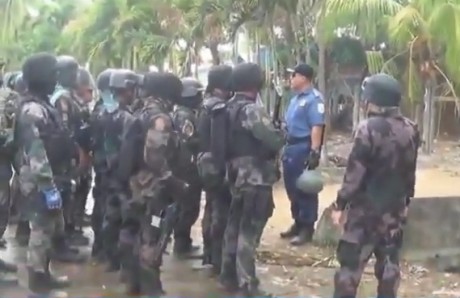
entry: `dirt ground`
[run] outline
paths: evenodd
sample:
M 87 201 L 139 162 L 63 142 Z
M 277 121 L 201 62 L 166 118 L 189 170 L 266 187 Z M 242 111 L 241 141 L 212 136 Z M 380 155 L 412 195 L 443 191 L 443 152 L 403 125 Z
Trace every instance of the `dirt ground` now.
M 332 292 L 333 276 L 338 264 L 334 258 L 334 248 L 321 248 L 311 245 L 299 248 L 292 248 L 283 240 L 279 239 L 279 233 L 291 224 L 290 207 L 283 185 L 279 184 L 274 191 L 276 209 L 266 228 L 259 251 L 261 273 L 264 278 L 264 284 L 278 295 L 331 297 Z M 437 145 L 435 153 L 431 156 L 421 155 L 419 159 L 419 165 L 417 173 L 416 197 L 445 196 L 453 196 L 460 195 L 459 187 L 460 179 L 460 151 L 459 142 L 446 142 Z M 445 296 L 460 297 L 460 275 L 435 272 L 430 268 L 414 264 L 408 264 L 404 262 L 402 280 L 400 288 L 400 297 L 441 297 Z M 328 206 L 334 201 L 340 184 L 335 182 L 340 181 L 340 171 L 334 171 L 326 177 L 333 182 L 327 185 L 320 195 L 320 209 L 322 210 Z M 375 293 L 376 285 L 371 261 L 362 279 L 359 297 L 372 297 Z M 330 153 L 345 156 L 349 148 L 348 144 L 334 146 Z M 332 171 L 325 170 L 326 174 Z
M 279 233 L 291 224 L 290 207 L 282 184 L 278 183 L 274 190 L 276 209 L 264 232 L 262 243 L 258 251 L 259 259 L 258 271 L 264 288 L 277 296 L 318 297 L 331 297 L 333 286 L 333 276 L 337 266 L 334 256 L 334 248 L 321 248 L 310 245 L 299 248 L 293 248 L 279 238 Z M 417 174 L 416 197 L 433 196 L 451 196 L 459 194 L 458 186 L 460 182 L 460 142 L 446 142 L 437 145 L 435 154 L 429 156 L 421 155 L 419 159 L 419 168 Z M 456 275 L 436 272 L 432 269 L 415 264 L 404 263 L 399 297 L 460 297 L 460 276 Z M 220 297 L 216 283 L 192 269 L 193 262 L 178 262 L 167 255 L 162 270 L 164 284 L 169 296 L 188 297 Z M 66 292 L 68 297 L 98 297 L 105 296 L 120 297 L 121 289 L 117 276 L 104 273 L 102 268 L 88 264 L 80 265 L 55 266 L 56 272 L 68 275 L 75 284 Z M 320 195 L 320 209 L 327 207 L 335 198 L 344 169 L 333 167 L 323 169 L 324 174 L 329 182 Z M 374 297 L 376 285 L 371 261 L 362 279 L 359 297 Z M 350 145 L 346 140 L 336 139 L 329 148 L 330 155 L 347 156 Z M 23 287 L 0 289 L 0 297 L 26 297 L 28 291 Z M 17 259 L 20 263 L 24 261 L 18 255 L 24 256 L 16 246 L 10 245 L 7 251 L 0 251 L 0 257 L 10 260 Z M 195 239 L 199 241 L 201 233 L 198 221 L 194 231 Z M 22 286 L 25 282 L 24 271 L 19 274 Z M 8 240 L 14 242 L 10 231 Z

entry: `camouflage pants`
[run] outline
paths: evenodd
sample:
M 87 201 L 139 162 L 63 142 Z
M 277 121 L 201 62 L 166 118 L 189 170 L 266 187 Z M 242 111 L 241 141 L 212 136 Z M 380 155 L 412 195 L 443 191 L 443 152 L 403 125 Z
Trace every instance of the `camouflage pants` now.
M 139 235 L 141 224 L 141 219 L 144 213 L 143 204 L 135 200 L 131 196 L 127 196 L 121 203 L 121 212 L 122 222 L 119 237 L 119 245 L 118 243 L 121 258 L 122 270 L 123 276 L 130 280 L 136 273 L 136 267 L 138 263 L 137 258 L 133 252 L 134 252 L 135 245 Z
M 121 211 L 121 203 L 123 195 L 118 189 L 111 188 L 108 191 L 106 199 L 105 210 L 102 228 L 103 239 L 103 243 L 104 251 L 111 261 L 115 261 L 119 260 L 119 251 L 118 247 L 119 239 L 119 235 L 122 222 Z
M 16 174 L 14 174 L 13 177 L 11 184 L 10 192 L 11 200 L 11 213 L 15 216 L 17 216 L 18 220 L 23 222 L 28 221 L 27 213 L 26 210 L 27 210 L 25 198 L 21 195 L 20 189 L 19 176 Z
M 8 225 L 9 216 L 10 210 L 10 187 L 9 180 L 1 180 L 0 183 L 0 238 L 2 238 L 5 232 Z
M 204 249 L 204 264 L 212 264 L 216 273 L 220 273 L 222 258 L 222 251 L 224 234 L 228 219 L 228 214 L 231 202 L 231 196 L 229 188 L 223 185 L 222 188 L 213 190 L 206 191 L 206 204 L 204 214 L 202 221 L 202 226 Z
M 161 294 L 163 290 L 160 275 L 160 269 L 162 262 L 162 256 L 163 252 L 159 251 L 158 244 L 160 239 L 161 233 L 160 229 L 152 225 L 152 216 L 160 216 L 163 209 L 167 206 L 161 203 L 151 203 L 150 208 L 145 208 L 142 219 L 139 233 L 134 252 L 139 258 L 137 263 L 139 272 L 136 276 L 139 280 L 142 295 L 151 295 L 153 296 Z M 153 198 L 146 198 L 145 201 L 153 202 Z M 154 259 L 157 254 L 160 259 Z
M 187 246 L 191 244 L 192 241 L 191 236 L 191 229 L 197 220 L 199 216 L 201 199 L 202 189 L 201 183 L 199 181 L 198 177 L 194 177 L 194 179 L 185 180 L 189 185 L 189 189 L 187 192 L 187 198 L 181 201 L 179 208 L 179 219 L 176 226 L 175 225 L 174 234 L 175 244 Z
M 60 183 L 59 188 L 61 194 L 63 205 L 63 213 L 65 225 L 66 230 L 67 229 L 72 229 L 70 228 L 74 226 L 73 216 L 74 212 L 74 195 L 70 181 L 64 183 Z
M 402 243 L 402 239 L 403 211 L 390 212 L 378 215 L 369 213 L 368 209 L 355 207 L 349 210 L 344 228 L 344 232 L 337 248 L 337 256 L 340 264 L 340 268 L 336 273 L 334 279 L 335 290 L 334 291 L 334 298 L 343 298 L 356 297 L 357 289 L 359 285 L 362 274 L 369 259 L 374 254 L 376 258 L 374 270 L 375 275 L 378 281 L 377 293 L 377 297 L 391 298 L 396 297 L 400 279 L 399 254 Z
M 272 188 L 267 186 L 248 186 L 244 188 L 231 188 L 232 199 L 228 217 L 227 226 L 224 235 L 224 242 L 222 260 L 222 269 L 220 279 L 227 282 L 236 283 L 241 287 L 247 287 L 252 288 L 258 286 L 259 282 L 256 276 L 256 270 L 255 266 L 256 258 L 256 249 L 258 246 L 265 226 L 268 220 L 271 216 L 274 208 Z
M 27 265 L 36 272 L 44 272 L 48 269 L 52 244 L 52 239 L 57 235 L 64 235 L 64 220 L 62 210 L 51 211 L 43 210 L 38 210 L 31 212 L 30 217 L 31 233 L 28 248 Z
M 89 173 L 88 175 L 80 177 L 79 181 L 76 187 L 73 204 L 73 222 L 76 227 L 82 227 L 84 219 L 85 213 L 86 204 L 89 193 L 91 189 L 92 177 Z

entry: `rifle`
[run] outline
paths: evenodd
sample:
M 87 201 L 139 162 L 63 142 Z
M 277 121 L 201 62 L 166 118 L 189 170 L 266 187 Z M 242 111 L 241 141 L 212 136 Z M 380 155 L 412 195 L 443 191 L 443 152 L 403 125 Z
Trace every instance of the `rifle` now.
M 172 203 L 161 212 L 160 217 L 160 221 L 155 223 L 152 218 L 152 226 L 159 226 L 160 232 L 160 236 L 156 245 L 154 252 L 154 260 L 159 263 L 169 241 L 175 225 L 178 218 L 178 207 L 177 203 Z
M 280 129 L 281 127 L 280 111 L 281 111 L 282 96 L 283 92 L 282 93 L 282 89 L 273 79 L 273 84 L 275 91 L 275 102 L 274 109 L 272 117 L 272 122 L 275 127 L 275 128 Z

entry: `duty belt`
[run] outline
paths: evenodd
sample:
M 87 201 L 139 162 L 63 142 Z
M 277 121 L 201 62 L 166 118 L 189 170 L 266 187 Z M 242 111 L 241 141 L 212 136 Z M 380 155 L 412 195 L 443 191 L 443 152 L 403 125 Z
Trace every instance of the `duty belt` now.
M 289 145 L 293 145 L 303 143 L 311 143 L 311 138 L 310 136 L 298 138 L 299 137 L 289 137 L 288 135 L 286 142 Z

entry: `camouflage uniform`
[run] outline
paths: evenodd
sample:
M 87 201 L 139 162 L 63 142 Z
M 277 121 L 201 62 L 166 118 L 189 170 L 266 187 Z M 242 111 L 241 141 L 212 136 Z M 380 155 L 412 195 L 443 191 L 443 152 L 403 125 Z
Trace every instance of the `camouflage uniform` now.
M 221 282 L 229 286 L 237 285 L 250 296 L 258 291 L 258 281 L 255 267 L 256 249 L 259 244 L 264 228 L 273 211 L 274 206 L 272 188 L 277 179 L 277 173 L 275 157 L 284 144 L 283 134 L 274 128 L 269 117 L 263 108 L 245 95 L 237 93 L 227 104 L 227 112 L 229 116 L 230 134 L 227 141 L 228 151 L 228 163 L 227 176 L 231 189 L 232 199 L 227 227 L 225 232 L 221 278 Z
M 10 189 L 10 180 L 13 174 L 11 166 L 12 152 L 8 149 L 12 139 L 12 135 L 13 119 L 18 95 L 16 92 L 3 88 L 0 91 L 0 165 L 0 242 L 8 225 L 9 214 L 11 202 Z
M 23 99 L 16 122 L 15 133 L 15 145 L 17 150 L 15 156 L 15 165 L 18 170 L 21 193 L 27 202 L 27 212 L 31 225 L 31 230 L 28 254 L 28 266 L 35 272 L 49 273 L 49 267 L 51 243 L 51 238 L 55 235 L 64 235 L 64 222 L 62 209 L 50 211 L 46 207 L 42 192 L 55 187 L 57 178 L 67 169 L 68 155 L 72 145 L 67 133 L 64 129 L 57 112 L 50 104 L 35 97 L 29 96 Z
M 203 245 L 203 265 L 211 264 L 216 274 L 220 273 L 222 258 L 222 249 L 224 232 L 227 224 L 228 212 L 230 208 L 231 198 L 229 187 L 225 180 L 225 169 L 218 166 L 213 157 L 211 150 L 211 126 L 213 114 L 220 108 L 225 108 L 225 101 L 217 97 L 209 97 L 204 100 L 202 109 L 200 113 L 198 129 L 200 138 L 200 152 L 197 159 L 197 166 L 206 196 L 206 203 L 202 221 Z
M 140 157 L 139 167 L 131 177 L 130 184 L 132 195 L 130 211 L 139 215 L 141 219 L 139 237 L 134 253 L 140 258 L 138 263 L 140 272 L 133 272 L 131 276 L 139 286 L 142 295 L 157 295 L 163 293 L 160 277 L 161 256 L 162 252 L 158 251 L 158 242 L 162 233 L 154 219 L 162 216 L 163 210 L 172 203 L 172 198 L 177 196 L 173 193 L 180 189 L 169 187 L 169 181 L 174 178 L 170 167 L 177 145 L 173 137 L 174 133 L 172 120 L 163 101 L 152 98 L 146 98 L 144 107 L 136 119 L 141 131 L 144 141 L 139 143 L 144 148 L 138 148 Z M 160 257 L 155 259 L 155 255 Z
M 405 220 L 404 213 L 408 200 L 414 193 L 416 161 L 419 144 L 419 135 L 416 125 L 401 115 L 398 108 L 387 108 L 384 114 L 372 116 L 360 123 L 355 133 L 354 144 L 350 154 L 344 180 L 336 201 L 336 208 L 342 210 L 349 207 L 343 233 L 337 249 L 337 256 L 341 266 L 334 277 L 335 287 L 334 298 L 355 297 L 362 274 L 366 264 L 373 253 L 376 257 L 375 274 L 378 281 L 377 297 L 396 297 L 400 278 L 399 253 L 402 243 L 402 227 Z
M 77 144 L 77 136 L 79 129 L 83 126 L 82 105 L 79 104 L 71 91 L 65 89 L 57 92 L 51 98 L 51 102 L 57 109 L 60 115 L 64 125 L 74 143 L 74 148 L 72 149 L 73 155 L 69 162 L 69 166 L 62 177 L 57 178 L 56 182 L 61 192 L 64 206 L 63 207 L 66 229 L 67 233 L 73 233 L 75 228 L 74 215 L 75 199 L 74 194 L 77 181 L 80 175 L 77 169 L 79 152 L 80 148 Z
M 179 219 L 174 230 L 174 249 L 177 254 L 189 252 L 192 248 L 191 229 L 199 216 L 202 188 L 201 181 L 199 177 L 196 165 L 196 159 L 198 148 L 198 144 L 196 128 L 196 118 L 195 111 L 187 107 L 176 105 L 172 116 L 173 120 L 173 125 L 178 133 L 180 141 L 180 146 L 179 157 L 175 162 L 172 170 L 176 176 L 189 184 L 189 188 L 186 197 L 179 206 Z
M 94 202 L 91 220 L 91 226 L 94 233 L 94 239 L 92 253 L 93 256 L 97 256 L 101 252 L 103 241 L 101 234 L 104 213 L 105 199 L 107 191 L 106 183 L 107 179 L 107 167 L 104 144 L 104 124 L 103 117 L 105 109 L 104 108 L 102 99 L 99 99 L 95 105 L 91 114 L 90 119 L 93 159 L 93 166 L 95 174 L 94 185 L 92 192 Z
M 119 269 L 120 253 L 118 246 L 119 244 L 120 231 L 122 223 L 122 203 L 126 201 L 130 197 L 128 181 L 120 181 L 116 175 L 119 159 L 124 158 L 119 155 L 124 134 L 133 121 L 133 117 L 127 107 L 120 107 L 110 114 L 107 110 L 103 115 L 104 147 L 104 152 L 106 160 L 107 170 L 106 176 L 107 180 L 107 194 L 104 212 L 103 230 L 104 246 L 104 251 L 109 259 L 112 270 Z

